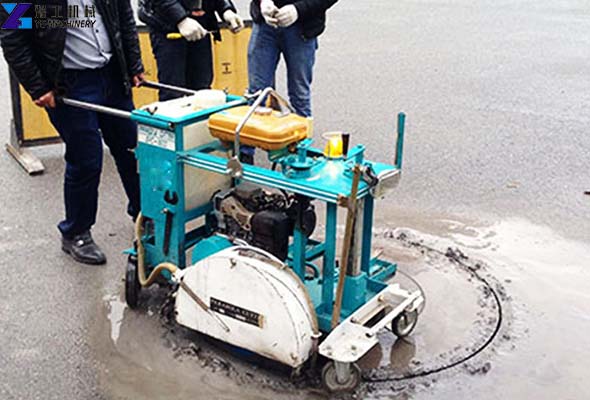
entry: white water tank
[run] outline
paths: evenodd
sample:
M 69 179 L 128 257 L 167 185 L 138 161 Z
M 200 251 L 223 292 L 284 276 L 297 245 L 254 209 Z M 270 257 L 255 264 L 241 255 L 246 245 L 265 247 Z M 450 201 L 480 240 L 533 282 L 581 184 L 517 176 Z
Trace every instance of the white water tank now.
M 231 183 L 231 177 L 184 165 L 185 197 L 185 209 L 189 210 L 204 205 L 209 202 L 215 192 L 229 188 Z M 152 110 L 154 114 L 176 119 L 181 118 L 205 109 L 220 106 L 226 103 L 226 94 L 219 90 L 200 90 L 193 95 L 165 101 L 152 103 L 142 108 Z M 207 126 L 207 119 L 206 119 L 184 127 L 183 133 L 185 150 L 189 150 L 215 140 L 211 135 Z M 227 153 L 217 152 L 213 154 L 227 158 Z

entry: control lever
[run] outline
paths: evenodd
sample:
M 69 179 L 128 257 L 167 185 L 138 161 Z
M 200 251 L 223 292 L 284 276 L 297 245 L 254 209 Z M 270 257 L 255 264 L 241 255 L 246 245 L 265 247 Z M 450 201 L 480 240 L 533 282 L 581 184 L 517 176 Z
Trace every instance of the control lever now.
M 275 98 L 278 102 L 284 106 L 286 106 L 290 113 L 295 111 L 288 102 L 283 98 L 271 87 L 268 87 L 263 90 L 245 97 L 250 100 L 256 96 L 256 99 L 240 122 L 237 126 L 235 132 L 235 136 L 233 156 L 227 163 L 227 170 L 232 178 L 241 178 L 243 174 L 243 168 L 239 159 L 240 149 L 240 133 L 247 122 L 256 110 L 269 95 Z

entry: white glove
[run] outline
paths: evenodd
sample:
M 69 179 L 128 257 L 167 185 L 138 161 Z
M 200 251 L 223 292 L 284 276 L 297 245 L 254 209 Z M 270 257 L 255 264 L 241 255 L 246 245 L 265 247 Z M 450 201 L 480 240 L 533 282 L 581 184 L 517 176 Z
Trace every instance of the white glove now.
M 180 21 L 177 25 L 177 27 L 180 33 L 186 40 L 191 41 L 197 41 L 203 39 L 209 32 L 200 25 L 197 21 L 191 18 L 187 17 Z
M 261 0 L 260 7 L 261 13 L 266 23 L 271 26 L 276 28 L 278 25 L 278 19 L 275 17 L 279 10 L 276 6 L 272 0 Z
M 279 9 L 275 16 L 278 21 L 278 26 L 285 28 L 290 26 L 297 21 L 298 17 L 298 13 L 296 7 L 291 4 L 286 5 Z
M 230 26 L 231 30 L 234 34 L 238 32 L 244 28 L 244 23 L 242 18 L 232 10 L 228 9 L 223 14 L 223 18 Z

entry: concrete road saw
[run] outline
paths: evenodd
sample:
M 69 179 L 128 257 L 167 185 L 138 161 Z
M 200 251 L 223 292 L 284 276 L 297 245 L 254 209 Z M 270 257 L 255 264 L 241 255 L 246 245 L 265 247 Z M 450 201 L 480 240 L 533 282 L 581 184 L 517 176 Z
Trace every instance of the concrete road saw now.
M 167 89 L 177 90 L 186 96 L 173 100 L 155 103 L 127 113 L 63 98 L 69 104 L 132 119 L 137 122 L 139 143 L 135 153 L 138 160 L 141 186 L 141 214 L 137 221 L 135 245 L 130 249 L 125 281 L 126 299 L 131 308 L 138 306 L 140 290 L 163 278 L 177 286 L 175 301 L 176 320 L 181 325 L 299 370 L 318 354 L 328 360 L 321 372 L 323 385 L 330 391 L 350 391 L 360 383 L 361 375 L 356 362 L 378 343 L 378 333 L 387 327 L 400 338 L 409 335 L 415 326 L 424 300 L 420 291 L 408 291 L 395 282 L 396 263 L 373 256 L 371 249 L 375 202 L 396 186 L 401 176 L 405 116 L 399 113 L 394 158 L 392 165 L 366 160 L 364 145 L 350 146 L 350 135 L 342 132 L 331 132 L 324 135 L 327 143 L 324 149 L 313 148 L 311 120 L 296 115 L 289 104 L 271 88 L 247 97 L 239 97 L 212 90 L 195 92 L 166 85 Z M 243 146 L 251 146 L 267 156 L 266 166 L 243 163 L 239 154 Z M 338 230 L 339 208 L 344 211 L 343 234 Z M 159 88 L 161 84 L 146 82 L 145 86 Z M 320 230 L 317 223 L 319 217 L 324 219 Z

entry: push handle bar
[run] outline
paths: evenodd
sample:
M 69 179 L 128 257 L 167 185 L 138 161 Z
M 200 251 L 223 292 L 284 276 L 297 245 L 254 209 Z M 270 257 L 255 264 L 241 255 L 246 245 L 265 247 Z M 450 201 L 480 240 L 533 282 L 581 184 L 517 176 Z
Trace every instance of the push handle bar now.
M 67 105 L 88 110 L 126 119 L 131 119 L 131 112 L 114 108 L 90 103 L 65 97 L 58 97 L 57 101 Z M 187 95 L 193 95 L 197 93 L 197 91 L 185 88 L 165 84 L 151 81 L 142 81 L 139 87 L 143 87 L 155 89 L 161 89 L 178 92 Z
M 71 99 L 64 97 L 58 97 L 57 101 L 67 105 L 79 108 L 97 112 L 113 116 L 127 119 L 131 119 L 131 112 L 117 109 L 110 107 L 99 105 L 94 104 L 82 101 Z
M 143 81 L 140 83 L 140 87 L 144 87 L 156 89 L 162 89 L 166 90 L 173 91 L 187 95 L 193 95 L 197 93 L 197 91 L 189 89 L 171 85 L 150 81 Z

